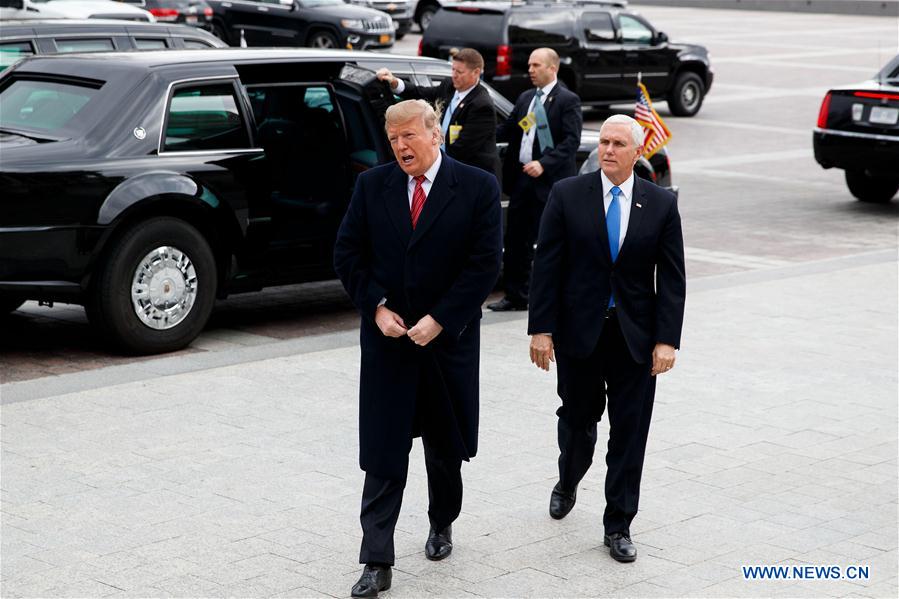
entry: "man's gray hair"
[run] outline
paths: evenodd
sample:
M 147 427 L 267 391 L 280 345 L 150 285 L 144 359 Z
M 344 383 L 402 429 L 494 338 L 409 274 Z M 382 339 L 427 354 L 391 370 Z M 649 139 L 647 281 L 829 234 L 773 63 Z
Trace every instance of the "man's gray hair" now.
M 427 102 L 420 99 L 402 101 L 389 107 L 385 114 L 385 129 L 389 126 L 395 126 L 417 117 L 421 118 L 421 120 L 426 130 L 436 130 L 440 134 L 440 116 L 441 110 L 433 107 Z
M 617 114 L 610 117 L 604 121 L 603 126 L 607 124 L 624 124 L 629 126 L 631 130 L 631 134 L 636 147 L 640 147 L 644 144 L 645 134 L 642 126 L 634 119 L 626 115 Z

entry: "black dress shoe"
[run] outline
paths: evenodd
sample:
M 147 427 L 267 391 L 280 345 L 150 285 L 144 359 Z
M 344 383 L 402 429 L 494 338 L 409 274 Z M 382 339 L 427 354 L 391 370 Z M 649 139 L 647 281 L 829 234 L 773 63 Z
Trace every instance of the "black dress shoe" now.
M 425 547 L 426 558 L 433 561 L 438 561 L 444 559 L 450 555 L 453 549 L 451 524 L 439 532 L 431 527 Z
M 379 592 L 387 590 L 390 588 L 392 580 L 392 571 L 390 566 L 382 566 L 366 565 L 363 570 L 361 577 L 352 588 L 351 597 L 377 597 Z
M 552 491 L 549 509 L 550 516 L 555 519 L 563 519 L 572 509 L 576 502 L 576 489 L 570 493 L 562 490 L 560 483 L 557 483 Z
M 487 308 L 493 311 L 520 311 L 527 310 L 527 302 L 516 302 L 511 300 L 507 297 L 504 298 L 496 302 L 488 304 Z
M 634 562 L 637 556 L 637 551 L 628 534 L 622 533 L 613 533 L 609 535 L 604 535 L 604 545 L 610 548 L 610 554 L 612 558 L 620 562 Z

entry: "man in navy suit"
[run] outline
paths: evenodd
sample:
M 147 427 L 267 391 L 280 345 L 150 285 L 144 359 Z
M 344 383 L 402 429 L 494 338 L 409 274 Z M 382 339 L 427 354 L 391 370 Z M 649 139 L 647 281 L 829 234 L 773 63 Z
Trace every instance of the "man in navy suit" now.
M 548 371 L 550 361 L 557 360 L 558 392 L 563 404 L 558 410 L 559 480 L 551 494 L 550 516 L 563 519 L 574 506 L 579 483 L 591 465 L 597 437 L 597 423 L 607 405 L 610 431 L 606 460 L 604 542 L 613 558 L 626 563 L 636 559 L 636 550 L 630 538 L 630 525 L 637 512 L 641 477 L 657 376 L 672 369 L 681 335 L 685 298 L 684 246 L 675 195 L 633 174 L 633 166 L 642 153 L 644 133 L 640 125 L 628 116 L 617 115 L 607 119 L 600 130 L 600 171 L 562 181 L 553 187 L 540 227 L 529 311 L 530 357 L 537 366 Z
M 424 100 L 406 100 L 388 108 L 385 128 L 397 161 L 360 174 L 351 202 L 338 233 L 334 254 L 335 270 L 361 315 L 360 438 L 360 467 L 366 472 L 361 507 L 363 538 L 359 562 L 366 565 L 351 594 L 355 597 L 373 597 L 390 587 L 394 552 L 393 536 L 406 481 L 409 455 L 414 436 L 422 437 L 428 478 L 430 531 L 425 546 L 426 558 L 439 561 L 452 552 L 451 525 L 461 511 L 462 493 L 461 462 L 475 456 L 477 450 L 479 342 L 480 307 L 498 279 L 502 251 L 500 198 L 496 178 L 483 170 L 460 163 L 439 151 L 443 140 L 438 113 Z
M 558 54 L 550 48 L 538 48 L 531 53 L 528 63 L 529 75 L 534 89 L 523 92 L 506 122 L 497 128 L 496 141 L 509 142 L 503 169 L 503 188 L 510 197 L 507 215 L 503 275 L 505 298 L 487 306 L 495 311 L 522 310 L 527 308 L 533 249 L 541 216 L 553 183 L 576 174 L 576 152 L 580 145 L 582 125 L 582 111 L 579 97 L 564 86 L 557 78 L 560 62 Z

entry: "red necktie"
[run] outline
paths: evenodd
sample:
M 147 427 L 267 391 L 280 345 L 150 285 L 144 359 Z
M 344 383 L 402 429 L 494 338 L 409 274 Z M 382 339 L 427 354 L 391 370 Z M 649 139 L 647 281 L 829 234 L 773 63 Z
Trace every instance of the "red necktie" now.
M 414 177 L 415 183 L 415 187 L 413 193 L 411 207 L 411 220 L 413 229 L 415 228 L 418 219 L 425 203 L 426 197 L 422 184 L 425 179 L 424 175 Z

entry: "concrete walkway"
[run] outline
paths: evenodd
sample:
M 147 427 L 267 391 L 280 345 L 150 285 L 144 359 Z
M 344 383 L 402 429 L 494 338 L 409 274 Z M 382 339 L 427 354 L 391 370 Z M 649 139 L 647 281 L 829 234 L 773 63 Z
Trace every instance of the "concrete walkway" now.
M 660 379 L 644 477 L 641 509 L 632 531 L 641 556 L 629 566 L 612 561 L 601 542 L 603 464 L 600 457 L 583 483 L 574 512 L 561 522 L 547 515 L 548 495 L 555 481 L 555 374 L 542 373 L 528 363 L 524 316 L 486 315 L 483 326 L 481 455 L 462 469 L 466 485 L 464 511 L 454 528 L 456 547 L 450 560 L 433 564 L 424 558 L 427 493 L 420 444 L 413 449 L 412 469 L 396 537 L 398 556 L 393 589 L 384 597 L 675 597 L 896 597 L 897 589 L 897 273 L 894 250 L 691 281 L 683 347 L 676 370 Z M 355 335 L 337 334 L 247 349 L 230 363 L 210 364 L 203 355 L 182 356 L 177 369 L 166 358 L 51 379 L 2 386 L 2 597 L 347 596 L 358 574 L 359 508 L 362 475 L 357 465 L 357 376 L 359 356 Z M 740 566 L 771 565 L 867 566 L 867 580 L 745 580 Z

